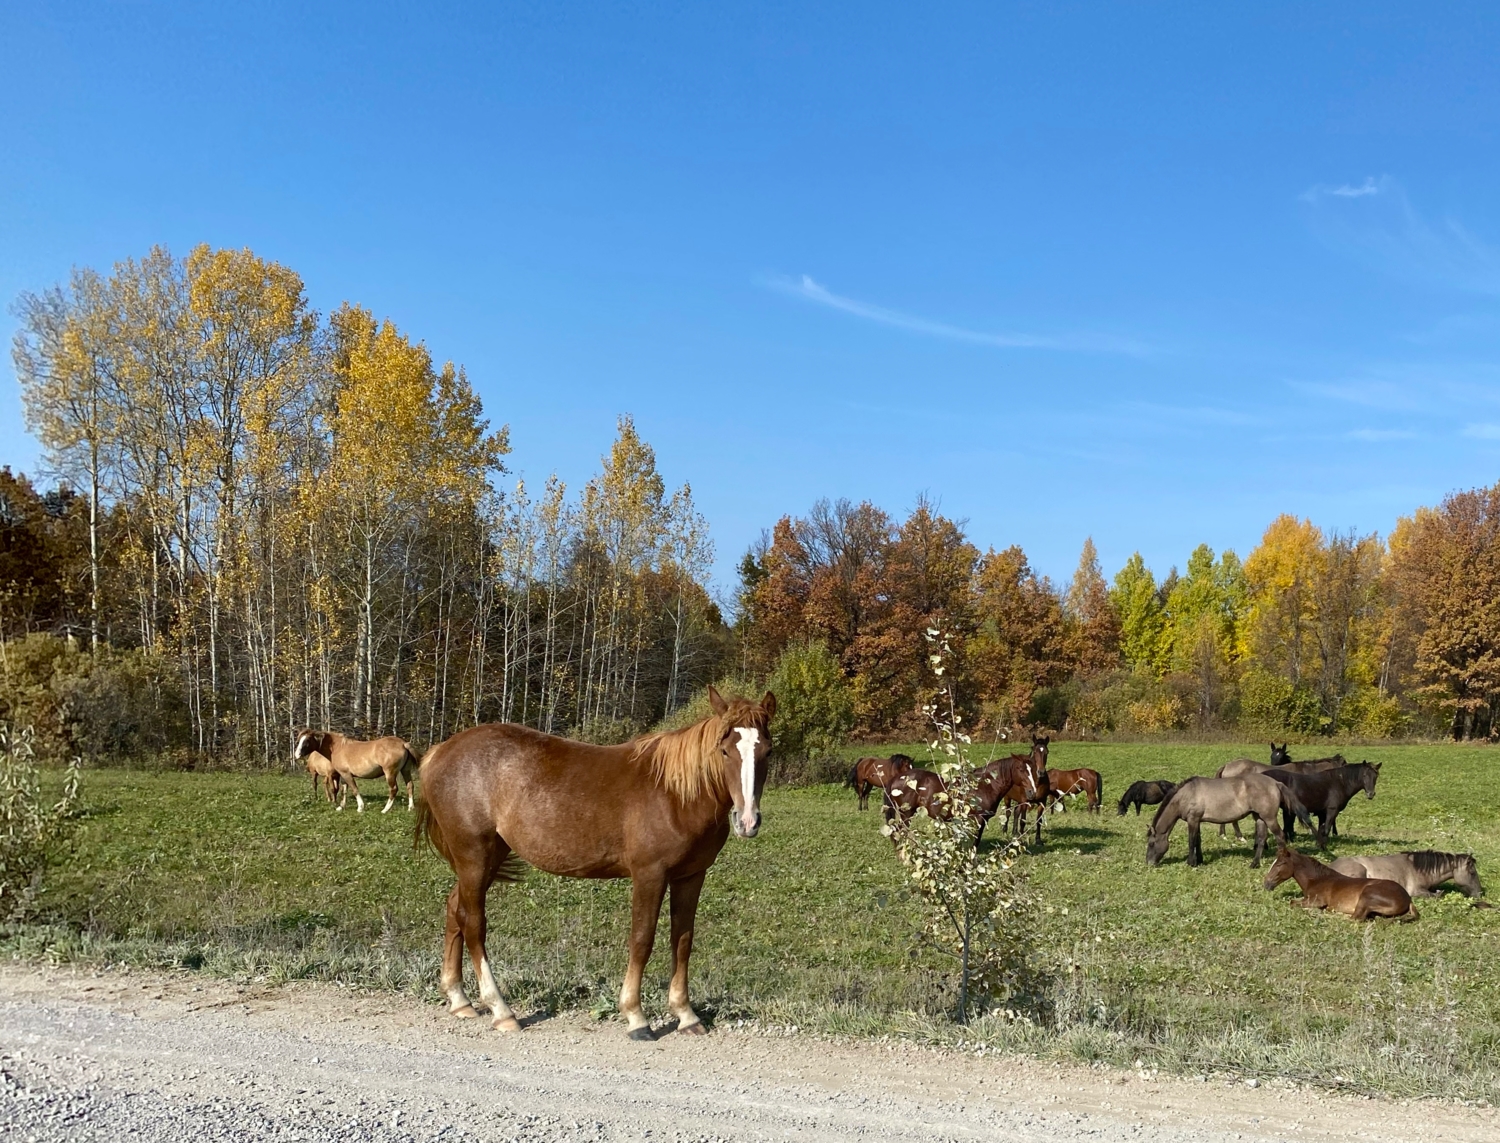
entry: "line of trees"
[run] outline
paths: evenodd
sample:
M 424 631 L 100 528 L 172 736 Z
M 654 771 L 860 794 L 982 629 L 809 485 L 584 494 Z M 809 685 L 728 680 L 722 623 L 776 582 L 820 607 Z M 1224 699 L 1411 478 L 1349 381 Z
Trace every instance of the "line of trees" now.
M 181 716 L 189 753 L 266 759 L 282 758 L 292 728 L 307 723 L 436 742 L 457 728 L 493 718 L 610 738 L 654 723 L 720 670 L 729 634 L 705 584 L 712 556 L 707 530 L 687 485 L 669 495 L 654 456 L 627 417 L 599 472 L 576 496 L 551 479 L 535 497 L 521 482 L 502 493 L 508 430 L 491 428 L 462 368 L 436 364 L 425 347 L 391 323 L 348 303 L 323 319 L 311 309 L 293 271 L 245 251 L 194 249 L 184 259 L 159 248 L 108 273 L 76 270 L 65 287 L 22 297 L 13 355 L 30 427 L 68 488 L 41 496 L 21 477 L 0 478 L 0 633 L 11 643 L 30 632 L 65 636 L 60 646 L 9 647 L 6 674 L 23 662 L 66 676 L 62 658 L 131 651 L 153 665 L 152 698 Z M 35 668 L 25 674 L 31 701 L 58 734 L 78 720 Z
M 953 640 L 959 694 L 970 702 L 972 722 L 992 733 L 1029 724 L 1086 733 L 1231 728 L 1273 734 L 1451 734 L 1454 738 L 1500 736 L 1500 487 L 1457 493 L 1400 521 L 1389 539 L 1325 531 L 1289 515 L 1275 519 L 1246 559 L 1202 545 L 1159 580 L 1137 552 L 1107 581 L 1089 539 L 1070 583 L 1058 586 L 1034 571 L 1020 547 L 982 552 L 925 498 L 900 522 L 870 503 L 819 501 L 804 518 L 783 517 L 741 563 L 738 631 L 746 674 L 764 674 L 790 648 L 819 646 L 838 659 L 852 694 L 858 735 L 906 737 L 922 732 L 921 697 L 930 689 L 922 631 L 938 626 Z
M 435 362 L 423 343 L 355 304 L 315 314 L 295 272 L 248 252 L 202 247 L 179 259 L 162 249 L 19 300 L 14 359 L 29 422 L 61 484 L 41 491 L 23 476 L 0 472 L 0 714 L 95 755 L 162 754 L 271 761 L 283 757 L 292 727 L 310 723 L 431 742 L 478 721 L 508 719 L 595 739 L 617 739 L 679 712 L 710 679 L 777 680 L 823 721 L 785 730 L 800 742 L 920 733 L 932 683 L 925 630 L 948 632 L 965 715 L 991 733 L 1028 724 L 1090 733 L 1232 727 L 1271 733 L 1500 735 L 1500 487 L 1464 492 L 1400 521 L 1389 538 L 1324 532 L 1306 520 L 1278 517 L 1246 558 L 1201 547 L 1159 579 L 1137 554 L 1107 580 L 1090 540 L 1069 584 L 1039 576 L 1020 547 L 982 551 L 926 498 L 901 520 L 870 503 L 818 501 L 804 517 L 780 519 L 743 558 L 731 627 L 708 589 L 713 545 L 687 485 L 669 493 L 649 446 L 625 417 L 597 475 L 573 495 L 554 477 L 537 490 L 507 479 L 508 430 L 492 428 L 462 368 Z

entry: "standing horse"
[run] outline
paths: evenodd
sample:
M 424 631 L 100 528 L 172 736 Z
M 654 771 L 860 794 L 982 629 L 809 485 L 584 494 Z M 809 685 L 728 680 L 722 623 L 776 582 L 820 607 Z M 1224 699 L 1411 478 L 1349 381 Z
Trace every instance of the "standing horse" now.
M 1118 816 L 1124 816 L 1131 805 L 1139 817 L 1142 805 L 1158 805 L 1167 799 L 1177 787 L 1177 783 L 1165 780 L 1138 780 L 1130 785 L 1118 804 Z
M 1417 921 L 1419 916 L 1406 889 L 1395 881 L 1379 878 L 1357 878 L 1344 875 L 1280 842 L 1277 856 L 1264 880 L 1264 888 L 1269 891 L 1289 878 L 1296 880 L 1304 895 L 1292 903 L 1305 907 L 1332 910 L 1362 921 L 1374 917 L 1389 917 L 1405 922 Z
M 413 808 L 414 800 L 413 780 L 419 761 L 405 740 L 391 735 L 371 741 L 351 739 L 339 733 L 302 728 L 295 733 L 294 758 L 304 758 L 313 751 L 323 754 L 346 787 L 338 809 L 346 807 L 349 788 L 355 793 L 358 813 L 363 811 L 365 805 L 355 779 L 384 777 L 388 786 L 388 800 L 381 813 L 389 812 L 398 796 L 397 775 L 405 782 L 409 810 Z
M 1335 824 L 1337 817 L 1356 793 L 1363 789 L 1368 800 L 1374 798 L 1380 766 L 1362 762 L 1311 773 L 1286 772 L 1282 767 L 1271 768 L 1264 775 L 1291 787 L 1308 812 L 1318 818 L 1316 837 L 1319 849 L 1327 849 L 1328 829 Z M 1283 810 L 1283 828 L 1288 839 L 1295 836 L 1290 811 Z
M 1006 821 L 1018 837 L 1025 832 L 1025 814 L 1034 806 L 1037 811 L 1035 842 L 1041 844 L 1041 828 L 1050 791 L 1050 773 L 1045 766 L 1049 739 L 1034 737 L 1030 755 L 1017 754 L 990 762 L 977 773 L 980 835 L 1002 801 L 1006 804 Z
M 632 918 L 627 967 L 619 1000 L 631 1040 L 655 1039 L 639 1000 L 643 971 L 651 953 L 663 897 L 670 892 L 672 971 L 668 1002 L 680 1033 L 700 1034 L 706 1030 L 689 1002 L 688 970 L 698 902 L 704 879 L 731 832 L 749 839 L 758 833 L 776 699 L 768 692 L 760 703 L 722 697 L 710 686 L 711 716 L 683 729 L 648 735 L 617 746 L 593 746 L 510 724 L 481 725 L 453 736 L 428 753 L 421 765 L 423 799 L 416 828 L 452 866 L 458 881 L 448 897 L 441 982 L 454 1016 L 476 1016 L 462 983 L 462 956 L 466 946 L 495 1030 L 516 1031 L 520 1027 L 497 987 L 486 953 L 486 893 L 493 882 L 519 879 L 518 858 L 549 873 L 580 878 L 631 878 Z
M 1090 769 L 1050 770 L 1052 797 L 1054 803 L 1061 803 L 1064 797 L 1084 795 L 1087 812 L 1099 812 L 1102 800 L 1102 777 L 1097 771 Z
M 306 753 L 305 760 L 306 767 L 312 778 L 312 794 L 316 799 L 321 781 L 328 802 L 332 804 L 340 784 L 340 777 L 327 757 L 316 749 Z
M 886 822 L 905 826 L 919 809 L 925 809 L 930 817 L 948 820 L 955 810 L 946 783 L 938 773 L 920 768 L 914 768 L 893 778 L 884 790 L 883 813 Z
M 1291 789 L 1263 775 L 1252 774 L 1234 778 L 1191 778 L 1182 783 L 1157 811 L 1147 832 L 1147 865 L 1157 866 L 1169 849 L 1171 832 L 1179 820 L 1186 822 L 1188 833 L 1187 865 L 1196 866 L 1202 862 L 1201 823 L 1235 822 L 1250 814 L 1256 818 L 1256 834 L 1252 868 L 1260 865 L 1268 830 L 1280 840 L 1283 832 L 1277 822 L 1277 811 L 1289 805 L 1298 818 L 1311 829 L 1306 812 Z
M 873 788 L 886 788 L 895 778 L 910 772 L 914 767 L 914 762 L 908 755 L 894 754 L 888 758 L 868 757 L 859 759 L 852 768 L 845 782 L 846 786 L 853 787 L 858 797 L 858 807 L 860 811 L 866 811 L 869 794 Z

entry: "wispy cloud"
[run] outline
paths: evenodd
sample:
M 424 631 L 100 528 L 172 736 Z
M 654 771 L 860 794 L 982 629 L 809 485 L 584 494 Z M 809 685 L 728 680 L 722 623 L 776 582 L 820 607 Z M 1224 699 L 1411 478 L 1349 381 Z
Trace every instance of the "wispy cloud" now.
M 972 344 L 1011 349 L 1030 349 L 1135 354 L 1146 353 L 1146 347 L 1138 342 L 1106 335 L 1087 334 L 1043 335 L 1026 333 L 977 331 L 929 319 L 833 293 L 806 274 L 795 279 L 779 277 L 764 278 L 760 284 L 786 295 L 884 325 L 932 337 Z
M 1363 183 L 1357 186 L 1348 184 L 1333 186 L 1318 184 L 1303 193 L 1300 197 L 1305 201 L 1311 202 L 1322 196 L 1329 196 L 1345 198 L 1357 198 L 1379 194 L 1382 186 L 1372 177 L 1367 177 Z
M 1486 440 L 1500 440 L 1500 424 L 1490 423 L 1471 423 L 1464 428 L 1463 435 L 1472 438 Z
M 1416 439 L 1419 435 L 1416 431 L 1405 430 L 1362 428 L 1350 431 L 1346 434 L 1349 439 L 1365 442 L 1374 443 Z
M 1452 217 L 1428 218 L 1415 207 L 1402 186 L 1388 175 L 1355 185 L 1316 185 L 1299 196 L 1308 206 L 1309 223 L 1323 242 L 1383 273 L 1415 283 L 1489 295 L 1500 295 L 1500 252 Z

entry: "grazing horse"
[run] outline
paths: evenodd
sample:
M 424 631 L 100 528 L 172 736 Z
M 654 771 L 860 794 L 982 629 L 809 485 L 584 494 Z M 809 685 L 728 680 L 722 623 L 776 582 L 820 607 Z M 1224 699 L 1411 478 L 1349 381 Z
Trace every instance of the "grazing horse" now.
M 384 777 L 388 786 L 388 800 L 381 813 L 391 810 L 398 795 L 397 775 L 405 782 L 409 810 L 413 808 L 414 792 L 412 784 L 419 761 L 405 740 L 392 735 L 369 741 L 352 739 L 338 733 L 302 728 L 295 735 L 294 758 L 304 758 L 314 750 L 326 756 L 345 787 L 338 809 L 346 806 L 349 788 L 355 793 L 358 813 L 363 811 L 365 805 L 355 779 Z
M 1408 922 L 1420 919 L 1408 892 L 1402 885 L 1393 880 L 1347 876 L 1289 847 L 1283 841 L 1278 844 L 1277 856 L 1264 880 L 1264 888 L 1269 891 L 1289 878 L 1296 880 L 1304 895 L 1293 903 L 1303 907 L 1332 910 L 1362 921 L 1374 917 L 1386 917 Z
M 312 794 L 316 799 L 321 779 L 327 800 L 332 805 L 340 784 L 340 778 L 329 759 L 318 750 L 312 750 L 304 757 L 306 767 L 312 777 Z
M 851 769 L 845 782 L 846 786 L 853 787 L 858 797 L 858 807 L 861 812 L 866 810 L 870 792 L 874 788 L 885 788 L 897 777 L 909 773 L 914 767 L 914 762 L 908 755 L 894 754 L 888 758 L 868 757 L 859 759 Z
M 1299 819 L 1311 829 L 1306 812 L 1291 789 L 1263 775 L 1252 774 L 1234 778 L 1191 778 L 1182 783 L 1157 811 L 1147 832 L 1147 865 L 1158 865 L 1169 848 L 1171 832 L 1179 820 L 1186 821 L 1188 833 L 1188 866 L 1201 864 L 1201 822 L 1234 822 L 1250 814 L 1256 817 L 1256 835 L 1252 867 L 1259 866 L 1268 830 L 1281 839 L 1282 833 L 1276 819 L 1277 813 L 1283 806 L 1290 806 Z
M 1132 784 L 1121 798 L 1118 807 L 1118 815 L 1123 816 L 1132 804 L 1138 817 L 1143 805 L 1158 805 L 1170 797 L 1177 787 L 1177 783 L 1165 780 L 1138 780 Z
M 1483 889 L 1478 877 L 1476 860 L 1473 855 L 1426 851 L 1406 851 L 1397 854 L 1342 857 L 1331 863 L 1331 868 L 1342 875 L 1354 878 L 1381 878 L 1399 883 L 1412 897 L 1435 897 L 1439 886 L 1450 881 L 1464 894 L 1473 900 L 1475 907 L 1490 908 L 1489 903 L 1482 900 Z
M 1051 770 L 1051 784 L 1052 800 L 1054 804 L 1060 803 L 1064 797 L 1070 796 L 1085 795 L 1087 812 L 1099 812 L 1102 800 L 1102 778 L 1097 771 L 1091 769 Z
M 706 1030 L 689 1002 L 688 966 L 703 879 L 731 832 L 746 839 L 757 835 L 776 701 L 770 692 L 759 702 L 724 698 L 710 687 L 711 715 L 688 727 L 644 736 L 617 746 L 588 745 L 511 724 L 485 724 L 455 735 L 427 753 L 420 770 L 423 798 L 416 828 L 452 866 L 458 880 L 448 899 L 441 982 L 453 1014 L 463 1018 L 477 1015 L 462 987 L 462 959 L 465 946 L 475 969 L 481 996 L 497 1030 L 516 1031 L 520 1027 L 497 987 L 486 953 L 486 893 L 493 882 L 519 879 L 518 859 L 559 876 L 632 879 L 632 916 L 628 963 L 618 1004 L 633 1040 L 655 1039 L 640 1002 L 641 977 L 652 950 L 663 897 L 670 892 L 672 968 L 668 1002 L 680 1032 L 698 1034 Z
M 938 773 L 920 768 L 914 768 L 894 778 L 884 789 L 883 812 L 887 824 L 894 822 L 905 827 L 919 808 L 926 809 L 930 817 L 948 820 L 955 810 L 946 783 Z
M 1316 837 L 1319 849 L 1327 849 L 1328 831 L 1351 799 L 1362 789 L 1368 799 L 1374 799 L 1380 766 L 1363 762 L 1352 765 L 1346 764 L 1337 768 L 1311 773 L 1286 772 L 1280 767 L 1269 769 L 1265 775 L 1290 787 L 1310 814 L 1318 818 Z M 1288 839 L 1295 836 L 1290 812 L 1283 810 L 1283 830 Z

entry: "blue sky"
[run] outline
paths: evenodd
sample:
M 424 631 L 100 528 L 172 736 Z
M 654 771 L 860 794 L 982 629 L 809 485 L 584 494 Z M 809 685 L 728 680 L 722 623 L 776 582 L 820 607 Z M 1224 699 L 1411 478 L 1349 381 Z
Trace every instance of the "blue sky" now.
M 825 495 L 872 499 L 899 514 L 925 490 L 983 546 L 1021 543 L 1041 570 L 1063 579 L 1091 534 L 1110 574 L 1137 548 L 1162 572 L 1201 542 L 1247 552 L 1277 512 L 1303 514 L 1328 527 L 1387 532 L 1401 513 L 1500 476 L 1500 21 L 1487 5 L 638 4 L 356 5 L 0 4 L 0 300 L 165 244 L 246 246 L 298 269 L 320 311 L 357 300 L 467 367 L 494 420 L 512 426 L 513 468 L 537 483 L 554 469 L 575 487 L 594 471 L 621 412 L 633 413 L 671 485 L 689 479 L 714 529 L 722 580 L 759 529 Z M 0 463 L 34 467 L 9 363 L 0 366 Z

